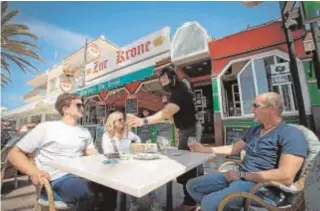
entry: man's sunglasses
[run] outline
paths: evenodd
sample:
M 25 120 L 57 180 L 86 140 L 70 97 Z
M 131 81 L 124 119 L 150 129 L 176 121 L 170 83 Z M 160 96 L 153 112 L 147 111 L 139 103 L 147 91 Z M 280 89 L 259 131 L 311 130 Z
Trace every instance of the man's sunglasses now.
M 76 105 L 79 110 L 81 107 L 84 108 L 84 104 L 82 103 L 77 103 Z
M 257 104 L 258 103 L 254 103 L 253 102 L 252 107 L 256 109 L 257 108 L 267 107 L 265 105 Z

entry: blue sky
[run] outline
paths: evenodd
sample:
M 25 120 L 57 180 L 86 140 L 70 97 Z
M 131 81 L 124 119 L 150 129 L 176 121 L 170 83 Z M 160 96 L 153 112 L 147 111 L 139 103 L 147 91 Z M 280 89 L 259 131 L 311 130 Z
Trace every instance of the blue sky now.
M 254 8 L 248 8 L 239 2 L 9 2 L 9 9 L 20 9 L 20 14 L 14 22 L 26 24 L 31 28 L 32 32 L 40 38 L 37 43 L 40 48 L 38 52 L 45 63 L 32 62 L 36 65 L 43 71 L 51 67 L 55 64 L 59 64 L 63 58 L 79 49 L 84 43 L 85 37 L 96 38 L 102 34 L 109 40 L 115 43 L 120 47 L 130 43 L 137 39 L 166 26 L 171 27 L 171 36 L 173 36 L 177 28 L 187 21 L 197 21 L 208 31 L 210 35 L 216 38 L 220 38 L 245 29 L 247 25 L 254 26 L 280 17 L 279 6 L 277 2 L 265 2 Z M 35 76 L 36 72 L 25 74 L 16 67 L 12 66 L 12 83 L 7 87 L 3 88 L 1 92 L 1 105 L 10 109 L 15 108 L 24 104 L 22 99 L 24 94 L 33 89 L 31 86 L 25 85 L 25 82 Z

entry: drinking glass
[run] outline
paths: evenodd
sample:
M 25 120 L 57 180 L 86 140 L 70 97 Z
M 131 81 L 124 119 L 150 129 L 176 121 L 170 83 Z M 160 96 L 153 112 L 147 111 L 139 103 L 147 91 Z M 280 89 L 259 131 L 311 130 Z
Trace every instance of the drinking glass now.
M 158 136 L 157 138 L 157 142 L 159 149 L 159 151 L 162 151 L 165 155 L 167 152 L 168 147 L 169 149 L 169 141 L 168 139 L 164 137 Z
M 191 137 L 188 138 L 188 146 L 189 146 L 198 142 L 196 138 L 196 137 L 191 136 Z

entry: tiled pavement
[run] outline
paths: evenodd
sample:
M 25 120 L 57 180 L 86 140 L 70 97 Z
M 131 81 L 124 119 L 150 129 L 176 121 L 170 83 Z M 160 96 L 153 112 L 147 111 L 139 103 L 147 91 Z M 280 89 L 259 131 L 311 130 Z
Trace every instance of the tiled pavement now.
M 5 180 L 1 191 L 1 211 L 22 211 L 33 210 L 34 205 L 36 200 L 35 190 L 34 186 L 28 183 L 28 178 L 25 176 L 19 178 L 19 188 L 13 191 L 13 182 Z M 183 199 L 183 195 L 182 186 L 174 181 L 173 186 L 173 203 L 174 207 L 179 205 Z M 165 204 L 166 194 L 166 186 L 162 186 L 156 190 L 157 196 L 161 204 Z M 150 210 L 149 207 L 149 203 L 148 195 L 139 199 L 140 208 L 139 211 L 146 211 Z M 205 172 L 208 173 L 214 171 L 211 165 L 211 168 L 205 168 Z

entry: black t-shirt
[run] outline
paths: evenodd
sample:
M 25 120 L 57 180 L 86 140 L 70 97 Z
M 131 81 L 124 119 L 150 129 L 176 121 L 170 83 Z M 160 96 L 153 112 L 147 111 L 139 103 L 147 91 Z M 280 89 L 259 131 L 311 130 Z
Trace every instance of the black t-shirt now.
M 173 88 L 171 94 L 169 102 L 175 104 L 180 107 L 180 110 L 173 116 L 175 125 L 178 129 L 184 129 L 194 127 L 196 122 L 195 115 L 195 109 L 193 101 L 193 97 L 191 93 L 189 92 L 187 87 L 181 82 L 177 82 L 176 86 Z

